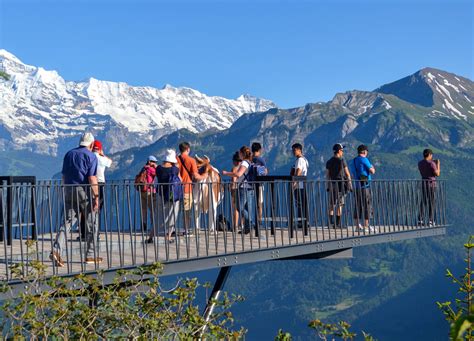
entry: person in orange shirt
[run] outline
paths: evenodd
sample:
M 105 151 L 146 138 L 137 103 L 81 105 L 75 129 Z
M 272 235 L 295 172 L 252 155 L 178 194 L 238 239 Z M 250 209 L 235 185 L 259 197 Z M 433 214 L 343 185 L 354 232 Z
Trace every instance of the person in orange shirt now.
M 180 174 L 184 188 L 183 193 L 184 224 L 185 232 L 188 235 L 192 234 L 190 227 L 191 217 L 191 213 L 193 206 L 193 182 L 200 180 L 203 180 L 207 178 L 207 172 L 200 173 L 198 169 L 197 164 L 195 159 L 189 156 L 191 148 L 190 144 L 187 142 L 182 142 L 179 146 L 180 155 L 178 157 L 178 162 L 179 166 Z

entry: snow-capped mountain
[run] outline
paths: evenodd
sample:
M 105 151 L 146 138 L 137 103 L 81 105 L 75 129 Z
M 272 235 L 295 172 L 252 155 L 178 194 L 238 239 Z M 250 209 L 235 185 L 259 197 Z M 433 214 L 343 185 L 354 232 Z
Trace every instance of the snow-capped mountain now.
M 273 102 L 247 95 L 243 95 L 234 100 L 213 96 L 208 96 L 192 89 L 183 87 L 178 88 L 167 85 L 162 89 L 131 86 L 125 83 L 103 81 L 91 78 L 83 82 L 66 81 L 55 71 L 49 71 L 42 68 L 24 64 L 15 56 L 4 50 L 0 50 L 0 70 L 10 76 L 8 80 L 0 78 L 0 150 L 12 149 L 29 150 L 38 153 L 53 155 L 60 154 L 77 143 L 78 135 L 86 129 L 92 131 L 99 138 L 103 140 L 108 150 L 112 152 L 152 143 L 165 134 L 184 128 L 196 133 L 211 129 L 221 130 L 230 127 L 235 120 L 245 113 L 265 111 L 276 106 Z
M 390 84 L 382 86 L 374 91 L 394 95 L 401 99 L 427 108 L 431 108 L 430 116 L 437 117 L 449 117 L 465 121 L 474 119 L 474 82 L 468 79 L 445 71 L 432 68 L 425 68 L 415 73 Z

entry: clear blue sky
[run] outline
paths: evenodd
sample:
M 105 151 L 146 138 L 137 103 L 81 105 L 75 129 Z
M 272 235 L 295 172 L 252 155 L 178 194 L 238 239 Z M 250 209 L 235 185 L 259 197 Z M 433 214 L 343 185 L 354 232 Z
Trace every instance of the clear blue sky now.
M 67 80 L 80 80 L 92 76 L 99 79 L 128 82 L 133 85 L 146 85 L 161 87 L 165 84 L 191 87 L 211 95 L 219 95 L 233 98 L 244 92 L 271 99 L 284 108 L 330 99 L 337 92 L 355 89 L 369 90 L 412 73 L 425 66 L 436 67 L 474 79 L 473 55 L 473 1 L 404 0 L 344 1 L 231 1 L 146 1 L 134 0 L 48 1 L 0 0 L 0 47 L 8 50 L 27 63 L 57 70 Z

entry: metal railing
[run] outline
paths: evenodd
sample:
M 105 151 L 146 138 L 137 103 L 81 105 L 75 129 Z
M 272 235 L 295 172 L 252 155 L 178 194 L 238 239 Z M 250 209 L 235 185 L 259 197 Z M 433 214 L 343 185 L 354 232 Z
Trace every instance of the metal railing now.
M 131 181 L 112 181 L 100 187 L 100 209 L 93 210 L 92 189 L 89 185 L 81 186 L 62 185 L 57 181 L 40 181 L 35 184 L 4 185 L 0 189 L 0 225 L 2 233 L 0 244 L 0 279 L 12 280 L 11 264 L 19 263 L 26 274 L 30 260 L 38 260 L 47 266 L 47 275 L 66 275 L 101 269 L 114 269 L 137 266 L 158 261 L 163 263 L 211 256 L 236 254 L 254 250 L 276 248 L 315 242 L 368 236 L 410 230 L 446 226 L 446 186 L 444 181 L 438 181 L 434 184 L 419 180 L 373 180 L 370 184 L 358 182 L 347 183 L 297 179 L 289 180 L 272 180 L 241 185 L 233 183 L 199 183 L 179 185 L 155 184 L 138 187 Z M 52 250 L 61 256 L 61 263 L 51 260 Z

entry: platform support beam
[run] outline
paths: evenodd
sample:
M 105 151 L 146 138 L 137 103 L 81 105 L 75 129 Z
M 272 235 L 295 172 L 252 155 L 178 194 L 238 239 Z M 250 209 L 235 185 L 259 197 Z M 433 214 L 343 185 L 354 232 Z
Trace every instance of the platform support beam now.
M 221 268 L 220 269 L 217 278 L 203 314 L 206 323 L 203 327 L 201 332 L 201 336 L 204 334 L 207 328 L 207 325 L 212 315 L 223 289 L 229 275 L 230 271 L 232 267 L 230 266 L 226 266 Z

